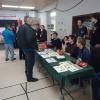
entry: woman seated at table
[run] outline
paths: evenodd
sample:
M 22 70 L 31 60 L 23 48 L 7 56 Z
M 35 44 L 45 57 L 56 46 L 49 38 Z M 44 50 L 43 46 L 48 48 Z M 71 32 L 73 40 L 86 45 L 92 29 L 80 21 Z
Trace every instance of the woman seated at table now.
M 51 44 L 55 50 L 60 49 L 61 51 L 62 47 L 62 43 L 60 39 L 58 37 L 58 33 L 55 31 L 52 33 Z
M 65 47 L 66 49 L 69 42 L 68 39 L 70 38 L 67 36 L 65 36 L 62 41 L 62 48 L 65 53 Z
M 74 35 L 70 35 L 68 41 L 69 42 L 66 48 L 65 49 L 66 54 L 68 54 L 68 55 L 73 57 L 76 58 L 77 57 L 78 49 L 76 45 L 76 37 Z
M 81 37 L 77 38 L 77 44 L 76 42 L 78 49 L 79 47 L 78 52 L 77 59 L 79 59 L 75 62 L 78 64 L 83 61 L 83 62 L 90 63 L 90 52 L 86 47 L 86 39 Z

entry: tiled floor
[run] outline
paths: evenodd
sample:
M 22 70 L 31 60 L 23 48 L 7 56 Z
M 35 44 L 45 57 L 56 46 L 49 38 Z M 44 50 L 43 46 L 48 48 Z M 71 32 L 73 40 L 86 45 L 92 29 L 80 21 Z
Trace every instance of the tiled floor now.
M 5 62 L 4 59 L 5 59 L 4 56 L 4 52 L 2 49 L 0 52 L 0 100 L 27 100 L 25 93 L 25 92 L 21 86 L 21 85 L 25 88 L 26 77 L 25 76 L 24 69 L 25 71 L 24 66 L 24 62 L 23 60 L 19 60 L 18 57 L 18 50 L 15 50 L 16 55 L 15 56 L 17 59 L 15 61 L 11 62 L 12 61 Z M 45 74 L 39 72 L 37 67 L 36 66 L 35 64 L 34 69 L 34 76 L 39 78 L 39 81 L 34 83 L 30 83 L 26 84 L 28 85 L 28 92 L 29 100 L 60 100 L 62 99 L 61 96 L 59 89 L 57 85 L 56 86 L 52 86 L 52 81 L 48 75 L 49 74 L 43 73 Z M 91 100 L 91 96 L 90 87 L 89 84 L 85 90 L 86 93 L 84 94 L 82 89 L 73 89 L 72 94 L 76 99 L 77 100 Z M 65 100 L 72 100 L 66 93 Z M 73 86 L 72 86 L 69 88 L 73 88 Z M 74 86 L 76 88 L 78 87 L 76 87 Z

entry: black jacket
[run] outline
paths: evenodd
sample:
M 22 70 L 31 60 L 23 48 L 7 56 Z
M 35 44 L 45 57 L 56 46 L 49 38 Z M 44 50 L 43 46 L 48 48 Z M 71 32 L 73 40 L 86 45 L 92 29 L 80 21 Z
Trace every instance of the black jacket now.
M 77 58 L 78 53 L 78 49 L 76 45 L 74 44 L 67 44 L 67 48 L 66 46 L 65 50 L 68 54 L 69 52 L 71 56 L 75 58 Z
M 54 48 L 59 49 L 61 50 L 62 48 L 62 43 L 60 39 L 58 38 L 56 39 L 51 39 L 51 43 Z
M 36 36 L 37 40 L 40 40 L 41 29 L 37 28 L 39 29 L 36 29 Z
M 85 34 L 86 36 L 87 32 L 87 28 L 84 26 L 81 27 L 83 28 L 78 28 L 76 35 L 78 37 L 84 37 Z
M 91 46 L 95 46 L 96 44 L 100 44 L 100 22 L 98 21 L 94 26 L 93 34 L 92 34 L 90 42 Z
M 36 35 L 36 31 L 30 26 L 31 25 L 25 24 L 18 30 L 17 35 L 17 42 L 19 47 L 23 49 L 27 49 L 32 48 L 33 49 L 37 49 L 37 44 Z
M 40 42 L 46 42 L 47 40 L 47 32 L 44 28 L 41 32 L 40 37 Z
M 91 63 L 97 73 L 99 72 L 100 74 L 100 47 L 96 48 L 93 48 L 92 56 L 91 59 Z

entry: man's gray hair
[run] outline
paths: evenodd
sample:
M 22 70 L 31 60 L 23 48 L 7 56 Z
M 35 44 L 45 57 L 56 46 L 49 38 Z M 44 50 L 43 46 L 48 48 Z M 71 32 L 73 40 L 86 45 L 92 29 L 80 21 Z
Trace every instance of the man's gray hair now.
M 24 19 L 25 24 L 26 23 L 28 18 L 33 18 L 29 16 L 25 16 Z

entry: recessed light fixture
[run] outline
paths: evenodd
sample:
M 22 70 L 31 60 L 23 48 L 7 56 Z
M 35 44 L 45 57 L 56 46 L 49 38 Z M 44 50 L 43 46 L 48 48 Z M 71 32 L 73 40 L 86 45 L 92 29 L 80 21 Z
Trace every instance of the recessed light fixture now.
M 31 9 L 29 10 L 34 9 L 35 9 L 35 7 L 29 6 L 19 6 L 7 5 L 2 5 L 3 8 L 14 8 L 27 9 Z

